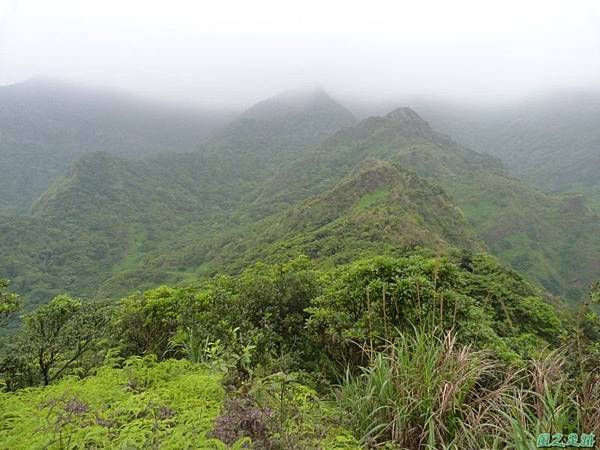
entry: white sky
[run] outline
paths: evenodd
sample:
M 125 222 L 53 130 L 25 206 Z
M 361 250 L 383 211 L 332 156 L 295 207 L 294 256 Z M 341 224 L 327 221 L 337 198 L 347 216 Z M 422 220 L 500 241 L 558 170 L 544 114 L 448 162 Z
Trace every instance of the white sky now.
M 0 0 L 0 85 L 16 82 L 41 74 L 123 88 L 144 95 L 200 104 L 206 102 L 239 107 L 286 89 L 316 83 L 338 95 L 377 98 L 404 95 L 430 95 L 469 99 L 504 98 L 557 87 L 600 88 L 600 0 L 541 1 L 535 0 L 448 0 L 444 1 L 420 0 L 345 0 L 255 0 L 169 1 L 135 0 Z

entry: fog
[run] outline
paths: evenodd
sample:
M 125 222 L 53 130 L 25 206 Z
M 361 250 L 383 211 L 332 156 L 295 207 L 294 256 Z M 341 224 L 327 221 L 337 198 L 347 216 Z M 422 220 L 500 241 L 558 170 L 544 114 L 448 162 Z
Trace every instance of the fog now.
M 600 88 L 600 7 L 597 2 L 572 0 L 562 2 L 510 0 L 489 2 L 475 1 L 321 1 L 310 0 L 290 2 L 278 0 L 231 1 L 207 1 L 73 0 L 34 1 L 0 0 L 0 84 L 11 84 L 40 74 L 119 88 L 146 96 L 199 105 L 211 104 L 239 108 L 286 89 L 318 84 L 338 97 L 382 100 L 402 96 L 424 96 L 466 101 L 504 100 L 556 88 Z

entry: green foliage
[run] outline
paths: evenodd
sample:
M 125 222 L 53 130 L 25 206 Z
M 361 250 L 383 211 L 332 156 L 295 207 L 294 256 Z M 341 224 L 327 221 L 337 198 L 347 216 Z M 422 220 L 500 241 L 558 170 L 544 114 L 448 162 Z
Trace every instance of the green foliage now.
M 177 290 L 166 286 L 162 286 L 155 289 L 132 295 L 120 301 L 114 315 L 113 329 L 118 342 L 121 342 L 121 353 L 126 356 L 152 354 L 164 357 L 169 349 L 169 343 L 176 331 L 181 309 L 180 304 L 187 294 L 184 290 Z
M 8 388 L 13 389 L 41 382 L 46 385 L 77 368 L 82 369 L 97 364 L 102 355 L 98 353 L 100 340 L 104 334 L 108 319 L 104 305 L 94 302 L 83 303 L 63 294 L 25 316 L 22 330 L 12 341 L 0 366 L 1 371 L 8 380 Z M 85 364 L 85 359 L 89 354 L 93 360 Z
M 73 445 L 112 447 L 242 448 L 250 442 L 257 448 L 298 449 L 414 448 L 528 448 L 537 430 L 561 430 L 573 423 L 591 427 L 600 410 L 597 376 L 582 369 L 598 363 L 599 318 L 587 310 L 577 323 L 544 301 L 533 286 L 489 256 L 465 252 L 437 258 L 417 252 L 400 257 L 369 257 L 329 270 L 318 269 L 304 256 L 279 265 L 256 264 L 236 276 L 218 276 L 193 288 L 163 287 L 128 296 L 110 307 L 60 296 L 26 316 L 23 332 L 11 355 L 22 354 L 21 364 L 4 364 L 4 384 L 10 390 L 42 382 L 49 386 L 3 394 L 7 407 L 0 406 L 0 434 L 18 448 L 22 430 L 35 428 L 34 442 L 57 448 Z M 544 353 L 547 347 L 556 348 L 565 342 L 574 346 L 569 351 L 577 357 L 568 365 L 562 356 Z M 227 386 L 208 398 L 196 390 L 208 384 Z M 574 341 L 561 332 L 578 331 Z M 26 421 L 30 406 L 39 410 Z M 113 363 L 102 367 L 99 356 Z M 184 358 L 156 363 L 170 356 Z
M 559 344 L 564 336 L 564 330 L 557 308 L 542 297 L 542 293 L 528 282 L 516 271 L 502 266 L 494 259 L 484 254 L 480 254 L 470 258 L 465 268 L 466 283 L 465 288 L 467 294 L 488 305 L 488 312 L 493 318 L 493 328 L 501 336 L 514 336 L 520 333 L 531 333 L 541 338 L 546 342 L 555 346 Z
M 209 437 L 213 422 L 219 413 L 224 395 L 219 374 L 213 373 L 185 361 L 168 360 L 157 364 L 150 358 L 134 358 L 126 361 L 121 369 L 106 367 L 99 368 L 95 376 L 80 380 L 68 378 L 48 387 L 24 390 L 14 394 L 0 393 L 0 441 L 5 448 L 47 448 L 51 449 L 74 448 L 176 448 L 181 449 L 201 448 L 222 449 L 226 446 Z
M 227 348 L 234 360 L 240 363 L 245 360 L 240 355 L 252 355 L 253 365 L 271 363 L 280 358 L 293 357 L 297 364 L 305 360 L 313 350 L 305 329 L 305 325 L 308 315 L 305 310 L 320 292 L 319 274 L 305 257 L 299 257 L 287 263 L 276 265 L 257 264 L 236 277 L 217 277 L 202 288 L 193 301 L 184 307 L 185 313 L 183 318 L 184 334 L 188 340 L 193 338 L 196 342 L 195 346 L 209 343 Z M 237 367 L 242 373 L 247 372 L 247 367 Z
M 310 449 L 315 448 L 356 450 L 360 448 L 358 442 L 347 429 L 343 427 L 341 416 L 343 412 L 334 402 L 322 399 L 315 390 L 303 385 L 299 380 L 299 374 L 278 372 L 254 382 L 250 392 L 255 403 L 261 411 L 266 412 L 271 430 L 270 437 L 271 443 L 275 448 L 290 449 Z
M 339 406 L 345 410 L 346 426 L 350 428 L 363 445 L 369 448 L 378 447 L 427 449 L 490 448 L 531 449 L 539 432 L 566 433 L 581 430 L 597 433 L 600 404 L 597 374 L 589 374 L 582 384 L 577 384 L 564 368 L 565 358 L 558 353 L 550 353 L 540 359 L 528 361 L 526 368 L 516 372 L 499 370 L 497 362 L 486 353 L 459 346 L 451 334 L 439 337 L 429 331 L 417 330 L 414 335 L 403 335 L 380 352 L 373 353 L 368 363 L 358 375 L 347 374 L 346 378 L 337 391 Z
M 9 284 L 7 280 L 0 279 L 0 325 L 8 321 L 11 317 L 15 315 L 17 311 L 21 308 L 22 302 L 17 294 L 5 291 Z
M 492 259 L 483 255 L 436 258 L 417 253 L 401 257 L 377 257 L 364 259 L 326 271 L 318 270 L 305 256 L 276 265 L 257 264 L 237 276 L 219 276 L 194 288 L 174 288 L 165 286 L 126 297 L 111 309 L 93 302 L 79 302 L 63 295 L 25 317 L 25 326 L 15 345 L 26 351 L 10 351 L 3 370 L 14 387 L 34 382 L 38 375 L 45 384 L 76 368 L 85 370 L 89 365 L 85 357 L 94 346 L 117 347 L 122 356 L 155 354 L 160 359 L 171 356 L 182 357 L 228 371 L 234 385 L 254 376 L 255 371 L 308 370 L 329 380 L 336 364 L 361 364 L 366 358 L 365 349 L 373 350 L 416 326 L 456 331 L 460 341 L 493 350 L 504 361 L 514 363 L 536 354 L 546 345 L 560 345 L 563 333 L 563 322 L 553 307 L 540 298 L 536 290 L 513 271 L 504 269 Z
M 590 300 L 594 303 L 600 303 L 600 282 L 596 282 L 591 286 L 590 291 Z
M 394 339 L 397 333 L 411 330 L 414 325 L 445 330 L 455 330 L 462 343 L 470 343 L 478 348 L 494 349 L 500 358 L 513 362 L 550 342 L 557 342 L 561 332 L 561 322 L 552 307 L 534 295 L 536 291 L 513 272 L 505 272 L 491 260 L 483 256 L 473 257 L 465 269 L 445 258 L 438 259 L 419 256 L 401 258 L 372 258 L 341 267 L 334 274 L 331 283 L 322 296 L 316 298 L 309 310 L 311 316 L 309 323 L 315 336 L 333 358 L 344 358 L 356 364 L 365 358 L 365 349 L 370 350 Z M 529 335 L 535 343 L 523 339 Z

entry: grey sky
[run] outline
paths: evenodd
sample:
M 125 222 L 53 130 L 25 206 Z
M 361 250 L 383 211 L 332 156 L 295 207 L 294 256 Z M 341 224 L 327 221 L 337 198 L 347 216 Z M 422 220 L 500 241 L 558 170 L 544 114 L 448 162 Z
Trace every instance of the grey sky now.
M 307 0 L 291 2 L 280 0 L 158 1 L 144 0 L 0 0 L 0 84 L 14 83 L 41 74 L 117 87 L 145 95 L 198 104 L 209 103 L 241 107 L 285 89 L 317 84 L 339 96 L 380 98 L 411 95 L 472 99 L 505 98 L 556 87 L 600 87 L 600 2 L 588 0 L 421 1 L 396 1 Z

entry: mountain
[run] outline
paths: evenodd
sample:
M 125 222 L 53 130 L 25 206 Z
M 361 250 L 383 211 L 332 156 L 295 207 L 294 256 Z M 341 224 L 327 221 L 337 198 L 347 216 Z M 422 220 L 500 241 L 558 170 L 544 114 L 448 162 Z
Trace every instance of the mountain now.
M 73 161 L 64 174 L 33 202 L 30 213 L 0 215 L 3 235 L 11 239 L 0 244 L 1 275 L 12 279 L 12 285 L 21 292 L 28 293 L 35 303 L 65 289 L 78 295 L 94 293 L 106 282 L 117 289 L 132 290 L 166 280 L 177 280 L 188 277 L 202 261 L 208 244 L 225 229 L 235 227 L 243 204 L 254 197 L 265 176 L 270 176 L 278 165 L 278 154 L 293 160 L 306 151 L 308 135 L 313 143 L 334 133 L 339 125 L 353 121 L 352 116 L 323 92 L 305 93 L 305 98 L 281 96 L 252 108 L 247 113 L 252 119 L 241 117 L 195 152 L 169 153 L 133 160 L 124 159 L 105 152 L 88 153 Z M 237 140 L 240 123 L 245 125 L 245 138 L 252 143 L 250 154 L 241 154 L 242 144 Z M 283 106 L 291 112 L 284 120 L 279 112 Z M 294 124 L 281 133 L 280 128 L 285 121 Z M 318 128 L 310 117 L 323 121 Z M 274 132 L 265 136 L 264 129 Z M 300 117 L 306 117 L 304 122 L 298 123 Z
M 221 268 L 226 271 L 237 270 L 243 260 L 257 260 L 263 257 L 282 259 L 288 254 L 307 253 L 326 263 L 335 252 L 338 261 L 363 251 L 373 253 L 422 246 L 438 249 L 482 247 L 461 214 L 439 188 L 402 169 L 364 155 L 348 159 L 345 171 L 330 186 L 316 189 L 308 196 L 295 195 L 303 202 L 273 207 L 264 203 L 263 187 L 278 177 L 262 178 L 260 170 L 245 181 L 235 176 L 244 173 L 248 178 L 253 173 L 244 164 L 252 159 L 233 153 L 195 153 L 161 155 L 140 160 L 126 160 L 104 153 L 93 153 L 80 158 L 34 203 L 31 216 L 14 216 L 1 218 L 3 235 L 9 237 L 0 249 L 0 255 L 7 264 L 2 275 L 11 278 L 16 289 L 27 294 L 35 302 L 43 301 L 61 289 L 77 295 L 89 295 L 122 293 L 167 281 L 186 281 Z M 426 139 L 432 132 L 407 111 L 397 111 L 384 120 L 397 124 L 396 136 L 401 140 Z M 319 146 L 320 151 L 345 134 L 361 134 L 374 124 L 368 122 L 353 128 L 344 128 Z M 310 151 L 302 148 L 295 150 L 296 160 L 303 160 Z M 271 162 L 273 174 L 287 170 Z M 290 252 L 277 252 L 281 245 L 291 247 Z M 312 100 L 303 104 L 322 105 L 322 95 L 317 103 Z M 306 177 L 319 173 L 305 170 Z M 248 253 L 239 249 L 240 239 Z M 297 134 L 309 133 L 300 127 Z
M 546 194 L 515 178 L 482 173 L 474 175 L 467 185 L 455 183 L 446 187 L 492 252 L 506 263 L 535 280 L 547 290 L 571 299 L 578 299 L 587 291 L 592 282 L 600 276 L 600 217 L 581 194 Z
M 27 294 L 32 303 L 45 301 L 63 289 L 77 295 L 92 294 L 106 280 L 137 264 L 143 269 L 145 279 L 157 283 L 169 278 L 169 271 L 155 272 L 152 267 L 162 267 L 156 260 L 150 263 L 142 261 L 144 257 L 161 255 L 177 233 L 183 233 L 186 226 L 193 227 L 195 239 L 201 239 L 210 227 L 207 223 L 215 224 L 222 210 L 227 210 L 232 193 L 226 191 L 226 186 L 216 169 L 202 164 L 202 159 L 192 155 L 181 155 L 167 164 L 163 156 L 141 161 L 124 160 L 105 153 L 93 153 L 82 157 L 71 165 L 65 175 L 54 183 L 35 203 L 30 215 L 0 215 L 0 228 L 2 239 L 0 254 L 2 276 L 10 278 L 15 289 Z M 135 278 L 130 275 L 129 279 L 133 284 Z
M 353 168 L 350 173 L 324 192 L 312 196 L 241 230 L 228 234 L 213 252 L 214 256 L 207 262 L 217 270 L 239 270 L 256 261 L 282 261 L 302 254 L 331 265 L 349 262 L 358 255 L 400 254 L 406 250 L 421 247 L 430 251 L 443 253 L 457 249 L 472 251 L 483 251 L 486 247 L 477 237 L 459 209 L 452 203 L 443 190 L 415 174 L 375 158 L 367 158 Z
M 259 201 L 265 204 L 287 204 L 292 203 L 306 196 L 315 194 L 329 188 L 361 161 L 369 157 L 390 161 L 401 167 L 409 168 L 422 176 L 427 176 L 434 180 L 439 177 L 463 176 L 478 170 L 485 170 L 503 172 L 504 168 L 500 161 L 492 157 L 474 152 L 459 146 L 446 137 L 434 131 L 429 124 L 409 108 L 399 108 L 382 117 L 371 117 L 362 121 L 355 126 L 341 130 L 304 158 L 295 162 L 277 173 L 275 177 L 263 187 Z
M 156 155 L 134 161 L 111 156 L 104 152 L 95 152 L 74 162 L 63 176 L 32 204 L 35 216 L 59 216 L 80 218 L 107 209 L 118 210 L 119 214 L 128 215 L 133 211 L 150 210 L 153 205 L 166 206 L 173 216 L 182 211 L 202 212 L 232 209 L 251 198 L 266 176 L 271 176 L 284 165 L 285 161 L 298 159 L 315 146 L 354 120 L 351 114 L 322 91 L 318 90 L 292 94 L 286 93 L 257 104 L 194 152 Z M 128 210 L 127 204 L 134 205 L 133 209 Z M 170 197 L 163 197 L 168 190 Z
M 36 302 L 44 302 L 55 293 L 67 291 L 75 295 L 111 297 L 166 282 L 190 282 L 217 272 L 235 272 L 257 260 L 280 261 L 297 254 L 305 253 L 325 265 L 348 261 L 363 254 L 399 254 L 408 248 L 420 247 L 430 252 L 481 251 L 485 248 L 555 294 L 578 299 L 600 271 L 600 221 L 581 196 L 545 194 L 512 177 L 497 158 L 469 150 L 436 131 L 411 108 L 400 107 L 382 117 L 370 117 L 349 127 L 354 118 L 322 91 L 314 91 L 300 98 L 286 94 L 256 105 L 193 153 L 169 153 L 129 161 L 103 152 L 87 154 L 72 163 L 66 173 L 34 202 L 31 214 L 0 216 L 0 229 L 5 237 L 0 246 L 0 277 L 12 278 L 14 287 Z M 317 130 L 314 120 L 320 113 L 329 118 Z
M 245 178 L 270 175 L 274 169 L 300 157 L 342 128 L 353 125 L 356 121 L 351 112 L 341 105 L 321 89 L 304 90 L 284 92 L 252 106 L 203 147 L 203 153 L 210 155 L 219 155 L 222 161 L 232 158 L 237 158 L 240 165 L 240 175 Z
M 356 164 L 366 157 L 378 158 L 412 171 L 444 189 L 455 204 L 461 208 L 477 234 L 502 261 L 518 269 L 553 293 L 577 299 L 600 274 L 600 221 L 597 213 L 589 208 L 585 199 L 577 195 L 554 195 L 546 194 L 508 175 L 502 163 L 496 158 L 468 150 L 435 131 L 413 111 L 403 108 L 382 117 L 367 118 L 354 127 L 342 130 L 322 144 L 316 151 L 282 171 L 264 186 L 259 201 L 264 204 L 263 209 L 276 209 L 294 203 L 331 187 L 337 182 Z
M 499 106 L 471 107 L 434 103 L 424 104 L 421 109 L 438 129 L 450 135 L 458 141 L 478 151 L 493 154 L 505 162 L 511 174 L 547 192 L 584 192 L 594 207 L 600 207 L 600 112 L 600 92 L 590 91 L 564 91 L 543 95 L 538 95 L 520 102 L 508 102 Z
M 0 183 L 0 209 L 15 209 L 23 211 L 56 179 L 62 174 L 71 161 L 86 153 L 102 151 L 125 157 L 141 157 L 162 152 L 180 152 L 193 151 L 213 133 L 224 126 L 233 117 L 230 112 L 212 110 L 200 111 L 147 101 L 116 91 L 87 87 L 47 78 L 36 78 L 26 82 L 0 87 L 0 166 L 4 168 Z

